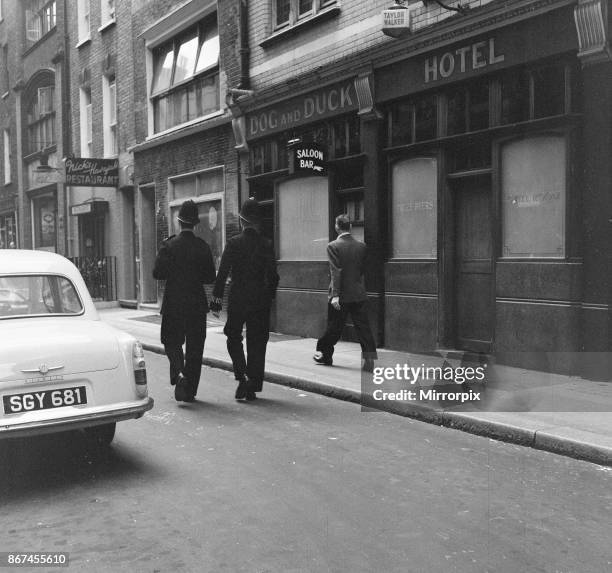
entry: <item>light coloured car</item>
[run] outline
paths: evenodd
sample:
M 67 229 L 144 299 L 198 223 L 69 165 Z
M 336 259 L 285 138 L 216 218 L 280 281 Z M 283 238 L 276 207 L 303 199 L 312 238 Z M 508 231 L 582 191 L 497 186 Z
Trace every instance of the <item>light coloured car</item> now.
M 8 249 L 0 251 L 0 377 L 0 438 L 36 435 L 82 428 L 97 445 L 110 445 L 115 433 L 116 422 L 140 417 L 153 407 L 153 399 L 148 396 L 146 369 L 142 346 L 135 338 L 101 321 L 78 269 L 65 257 L 50 252 Z

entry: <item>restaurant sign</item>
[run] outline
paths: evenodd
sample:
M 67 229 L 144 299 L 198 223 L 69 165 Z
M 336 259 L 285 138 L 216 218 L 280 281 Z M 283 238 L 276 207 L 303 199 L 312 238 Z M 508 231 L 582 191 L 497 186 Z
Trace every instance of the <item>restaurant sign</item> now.
M 247 115 L 247 138 L 266 136 L 312 122 L 317 121 L 342 113 L 358 109 L 358 101 L 354 82 L 351 78 L 342 84 L 338 84 L 278 103 L 278 104 L 263 111 L 254 112 Z
M 118 159 L 82 158 L 67 158 L 65 161 L 66 185 L 76 186 L 107 187 L 117 187 L 119 183 L 119 178 Z

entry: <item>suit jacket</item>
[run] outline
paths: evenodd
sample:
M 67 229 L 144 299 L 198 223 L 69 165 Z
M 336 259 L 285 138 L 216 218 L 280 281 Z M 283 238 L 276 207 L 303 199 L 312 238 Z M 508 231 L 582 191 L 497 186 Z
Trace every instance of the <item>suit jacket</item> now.
M 361 302 L 367 300 L 367 295 L 363 280 L 364 269 L 367 246 L 362 242 L 357 240 L 350 234 L 344 234 L 328 244 L 327 251 L 330 267 L 331 280 L 328 293 L 329 299 L 338 296 L 341 302 Z
M 215 279 L 215 269 L 211 250 L 206 242 L 189 231 L 183 231 L 178 235 L 171 236 L 163 242 L 156 259 L 153 274 L 154 279 L 166 281 L 161 311 L 163 315 L 184 316 L 205 314 L 209 311 L 207 298 L 203 285 L 213 283 Z
M 214 296 L 222 299 L 227 278 L 231 274 L 231 282 L 228 303 L 229 307 L 240 310 L 253 310 L 268 307 L 275 296 L 279 278 L 276 268 L 276 259 L 271 241 L 263 237 L 253 228 L 244 228 L 240 234 L 229 239 L 224 250 L 213 292 Z

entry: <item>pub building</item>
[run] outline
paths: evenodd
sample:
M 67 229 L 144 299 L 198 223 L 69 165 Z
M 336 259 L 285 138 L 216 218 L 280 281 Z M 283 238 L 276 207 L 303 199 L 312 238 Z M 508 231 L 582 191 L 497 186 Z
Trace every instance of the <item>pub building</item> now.
M 281 278 L 276 305 L 276 331 L 318 338 L 324 327 L 329 276 L 325 246 L 333 236 L 334 216 L 346 211 L 354 222 L 354 234 L 370 246 L 366 282 L 378 346 L 423 354 L 448 349 L 493 356 L 498 363 L 607 380 L 611 379 L 612 207 L 610 181 L 612 65 L 598 2 L 547 4 L 536 9 L 518 8 L 501 18 L 459 21 L 451 34 L 413 36 L 402 53 L 374 50 L 364 71 L 265 106 L 255 98 L 245 107 L 245 126 L 250 158 L 249 191 L 266 206 L 266 232 L 274 237 Z M 324 151 L 325 172 L 296 168 L 294 151 L 312 144 Z

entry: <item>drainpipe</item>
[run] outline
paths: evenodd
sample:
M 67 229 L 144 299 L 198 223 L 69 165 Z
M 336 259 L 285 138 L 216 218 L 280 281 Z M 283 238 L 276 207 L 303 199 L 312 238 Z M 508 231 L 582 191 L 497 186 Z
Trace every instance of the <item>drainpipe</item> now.
M 240 66 L 240 79 L 239 88 L 244 89 L 249 89 L 250 87 L 249 61 L 250 53 L 248 34 L 248 13 L 247 0 L 238 0 L 239 2 L 238 8 L 239 12 L 239 44 Z

